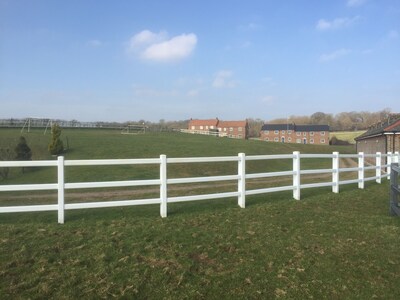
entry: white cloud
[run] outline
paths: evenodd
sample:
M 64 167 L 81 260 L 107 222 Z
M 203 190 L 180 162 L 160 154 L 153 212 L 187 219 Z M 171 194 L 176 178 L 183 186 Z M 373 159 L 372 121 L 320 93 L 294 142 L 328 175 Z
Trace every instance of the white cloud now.
M 355 16 L 357 17 L 349 18 L 337 18 L 331 21 L 328 21 L 324 19 L 320 19 L 317 23 L 316 25 L 316 29 L 320 31 L 335 30 L 342 29 L 350 26 L 357 22 L 360 18 L 359 16 Z
M 366 0 L 347 0 L 347 6 L 351 7 L 355 7 L 360 6 L 366 3 Z
M 144 50 L 141 56 L 145 59 L 155 61 L 175 61 L 180 60 L 189 56 L 193 51 L 197 43 L 197 38 L 195 34 L 191 33 L 192 34 L 184 34 L 174 37 L 167 41 L 150 45 L 149 47 Z
M 322 54 L 319 59 L 320 62 L 327 62 L 335 60 L 339 58 L 347 55 L 351 53 L 352 51 L 349 49 L 345 49 L 343 48 L 327 54 Z
M 126 52 L 136 54 L 141 58 L 145 60 L 159 62 L 169 62 L 182 60 L 190 55 L 194 50 L 197 44 L 197 36 L 193 33 L 187 34 L 183 34 L 170 38 L 168 36 L 167 32 L 163 31 L 158 33 L 154 33 L 148 30 L 143 30 L 131 38 Z
M 217 72 L 213 81 L 213 82 L 212 86 L 215 88 L 232 88 L 236 86 L 236 84 L 234 80 L 232 79 L 233 75 L 233 72 L 229 70 L 222 70 L 218 72 Z
M 168 39 L 168 35 L 166 31 L 161 31 L 158 33 L 154 33 L 148 30 L 144 30 L 139 33 L 133 36 L 130 40 L 130 45 L 129 45 L 131 49 L 142 46 L 157 43 L 164 41 Z

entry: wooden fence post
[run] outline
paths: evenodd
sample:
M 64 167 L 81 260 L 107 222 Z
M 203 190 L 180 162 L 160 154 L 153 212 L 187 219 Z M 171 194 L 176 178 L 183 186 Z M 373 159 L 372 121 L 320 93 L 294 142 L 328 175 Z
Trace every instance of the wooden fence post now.
M 391 170 L 392 156 L 392 152 L 387 152 L 387 158 L 386 162 L 388 162 L 385 164 L 389 165 L 387 167 L 387 179 L 390 179 Z
M 300 175 L 300 152 L 298 151 L 294 151 L 296 152 L 293 152 L 293 177 L 293 198 L 296 200 L 300 200 L 300 182 L 301 184 Z
M 376 170 L 375 174 L 377 174 L 374 176 L 378 177 L 376 179 L 376 183 L 382 184 L 381 183 L 381 159 L 382 157 L 381 152 L 377 152 L 376 155 Z
M 58 223 L 60 224 L 64 224 L 64 212 L 65 208 L 64 189 L 65 185 L 64 172 L 64 156 L 58 156 L 57 166 L 58 182 Z
M 365 169 L 364 162 L 364 154 L 363 152 L 359 152 L 358 155 L 358 169 L 359 167 L 358 174 L 358 180 L 359 180 L 358 184 L 358 188 L 360 189 L 364 189 L 364 167 Z
M 398 199 L 399 189 L 398 180 L 399 172 L 395 170 L 395 167 L 399 167 L 399 163 L 393 163 L 392 165 L 391 163 L 390 183 L 390 196 L 389 211 L 390 215 L 395 216 L 399 215 L 400 217 L 400 210 L 398 204 Z
M 245 153 L 239 153 L 238 156 L 239 160 L 238 161 L 238 177 L 239 175 L 238 184 L 238 190 L 239 194 L 238 199 L 238 204 L 241 208 L 245 208 L 245 204 L 246 186 L 246 158 Z
M 339 193 L 339 152 L 333 152 L 332 165 L 332 181 L 333 183 L 332 188 L 332 192 L 335 193 Z
M 162 218 L 168 217 L 167 216 L 167 160 L 166 155 L 160 155 L 160 214 Z
M 392 162 L 399 164 L 400 162 L 400 156 L 399 151 L 396 151 L 394 154 L 394 161 Z

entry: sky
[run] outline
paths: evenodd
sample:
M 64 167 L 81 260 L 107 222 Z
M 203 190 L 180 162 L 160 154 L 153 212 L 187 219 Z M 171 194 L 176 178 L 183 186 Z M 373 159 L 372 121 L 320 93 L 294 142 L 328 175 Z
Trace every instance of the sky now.
M 248 0 L 244 1 L 174 0 L 119 1 L 93 0 L 0 0 L 0 118 L 17 118 L 34 117 L 86 121 L 114 121 L 119 122 L 139 120 L 158 121 L 162 119 L 168 121 L 195 118 L 218 118 L 224 120 L 238 120 L 248 118 L 268 120 L 296 115 L 310 115 L 318 111 L 334 114 L 346 111 L 377 111 L 388 108 L 395 112 L 400 112 L 400 0 Z

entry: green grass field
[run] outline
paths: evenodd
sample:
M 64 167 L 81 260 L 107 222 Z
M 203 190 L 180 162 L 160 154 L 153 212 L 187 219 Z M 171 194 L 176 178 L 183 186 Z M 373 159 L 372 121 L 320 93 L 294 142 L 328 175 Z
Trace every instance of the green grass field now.
M 286 192 L 247 197 L 246 209 L 237 207 L 237 198 L 174 204 L 168 205 L 168 218 L 159 218 L 159 205 L 105 209 L 66 211 L 66 224 L 58 226 L 56 212 L 0 214 L 0 299 L 51 298 L 73 299 L 82 298 L 175 299 L 247 299 L 302 298 L 359 299 L 371 298 L 394 299 L 400 298 L 400 250 L 400 219 L 388 216 L 388 184 L 385 179 L 383 184 L 367 183 L 365 190 L 357 190 L 356 185 L 342 186 L 340 194 L 334 194 L 327 188 L 302 190 L 302 201 L 294 201 L 290 192 Z M 248 154 L 266 154 L 289 153 L 296 150 L 306 153 L 353 153 L 353 148 L 268 143 L 257 141 L 244 141 L 179 134 L 156 134 L 128 136 L 109 131 L 82 130 L 63 130 L 63 137 L 68 136 L 70 149 L 66 155 L 67 159 L 158 157 L 161 153 L 172 157 L 184 157 L 237 155 L 238 151 Z M 135 168 L 95 169 L 80 167 L 78 171 L 68 170 L 68 180 L 105 180 L 130 176 L 136 178 L 156 176 L 158 170 Z M 182 165 L 171 169 L 171 176 L 198 174 L 197 176 L 236 171 L 236 165 L 202 164 L 195 167 Z M 15 169 L 9 179 L 0 184 L 54 180 L 54 170 L 44 169 L 29 170 L 25 175 Z M 36 159 L 54 159 L 46 154 L 46 138 L 36 132 L 26 136 Z M 251 172 L 278 170 L 288 166 L 287 162 L 277 161 L 264 164 L 248 164 Z M 330 163 L 323 160 L 304 160 L 302 168 L 322 168 Z M 18 138 L 18 131 L 0 130 L 1 143 Z M 8 203 L 5 197 L 0 204 Z
M 365 130 L 361 130 L 363 131 L 344 131 L 332 132 L 330 133 L 330 137 L 336 136 L 338 139 L 349 142 L 349 143 L 354 144 L 356 143 L 355 138 L 359 136 L 365 132 Z

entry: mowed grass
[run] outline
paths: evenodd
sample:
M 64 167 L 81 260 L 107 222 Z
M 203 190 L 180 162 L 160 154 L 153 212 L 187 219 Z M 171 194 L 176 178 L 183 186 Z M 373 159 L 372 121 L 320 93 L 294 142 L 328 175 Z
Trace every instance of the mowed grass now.
M 67 211 L 65 225 L 56 224 L 57 217 L 55 212 L 0 214 L 0 299 L 37 298 L 133 298 L 144 299 L 289 298 L 293 299 L 312 298 L 374 298 L 397 299 L 400 295 L 400 237 L 400 219 L 388 216 L 388 184 L 385 179 L 382 185 L 367 183 L 365 190 L 358 190 L 356 185 L 341 187 L 341 194 L 333 194 L 329 188 L 303 189 L 301 202 L 293 200 L 291 192 L 286 192 L 247 197 L 246 209 L 237 207 L 237 199 L 225 199 L 174 204 L 168 204 L 168 218 L 159 218 L 159 205 Z M 63 135 L 68 136 L 70 147 L 66 159 L 158 157 L 161 153 L 173 157 L 218 156 L 235 155 L 244 151 L 247 155 L 291 153 L 298 150 L 304 153 L 353 153 L 353 147 L 334 147 L 267 143 L 258 141 L 245 141 L 179 134 L 152 134 L 137 136 L 123 136 L 114 131 L 78 130 L 64 130 Z M 123 178 L 155 178 L 159 175 L 157 167 L 149 170 L 135 167 L 82 168 L 67 170 L 67 180 L 103 180 Z M 233 172 L 237 172 L 237 164 L 190 164 L 169 168 L 169 176 L 198 176 Z M 0 184 L 55 180 L 55 170 L 38 168 L 24 174 L 15 169 L 10 179 Z M 278 160 L 248 164 L 249 172 L 280 170 L 291 167 L 291 161 Z M 34 159 L 55 159 L 46 154 L 39 131 L 27 136 L 29 145 L 34 149 Z M 330 160 L 303 159 L 302 168 L 329 168 Z M 0 130 L 2 141 L 14 138 L 15 130 Z
M 330 133 L 330 137 L 336 136 L 338 139 L 349 142 L 349 143 L 354 144 L 356 143 L 355 138 L 359 136 L 365 132 L 365 130 L 360 130 L 362 131 L 344 131 L 332 132 Z
M 326 188 L 303 191 L 302 201 L 292 200 L 290 192 L 249 197 L 245 210 L 238 207 L 235 199 L 185 203 L 169 205 L 169 218 L 160 219 L 158 206 L 67 211 L 67 222 L 63 225 L 55 224 L 56 213 L 4 214 L 0 216 L 0 294 L 2 299 L 29 298 L 36 299 L 51 298 L 55 299 L 102 298 L 124 297 L 131 299 L 222 299 L 327 298 L 331 299 L 368 298 L 395 299 L 400 298 L 400 218 L 388 217 L 388 184 L 368 184 L 365 190 L 357 190 L 355 186 L 343 188 L 340 194 L 333 194 Z
M 288 154 L 298 150 L 304 153 L 332 153 L 332 151 L 338 151 L 342 153 L 350 153 L 355 150 L 351 147 L 335 147 L 312 145 L 272 143 L 249 140 L 248 141 L 178 133 L 152 133 L 141 135 L 122 135 L 118 130 L 70 130 L 62 131 L 62 137 L 65 146 L 70 145 L 64 159 L 113 159 L 136 158 L 157 158 L 162 154 L 172 157 L 232 156 L 237 156 L 241 151 L 247 155 L 278 154 Z M 151 168 L 147 166 L 124 166 L 108 167 L 83 167 L 67 168 L 67 181 L 104 180 L 116 180 L 128 177 L 136 179 L 141 178 L 145 179 L 160 175 L 157 167 Z M 21 176 L 19 169 L 13 169 L 8 180 L 2 183 L 21 183 L 54 182 L 56 175 L 55 168 L 33 168 Z M 182 164 L 169 170 L 169 175 L 176 176 L 195 173 L 199 176 L 205 173 L 230 172 L 237 169 L 237 164 Z M 50 135 L 43 135 L 43 130 L 34 130 L 30 133 L 24 133 L 28 144 L 32 148 L 33 160 L 42 159 L 56 159 L 47 152 L 47 146 L 50 140 Z M 250 171 L 265 170 L 265 169 L 276 170 L 292 166 L 290 161 L 277 160 L 276 161 L 249 163 L 248 167 Z M 18 129 L 0 129 L 0 147 L 10 145 L 12 150 L 17 143 L 20 133 Z M 311 164 L 319 165 L 322 160 L 314 160 Z M 325 165 L 330 164 L 327 160 Z

